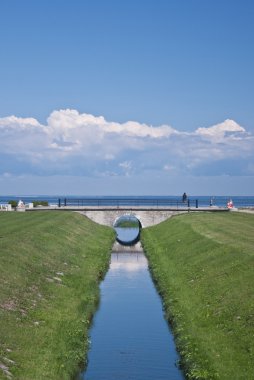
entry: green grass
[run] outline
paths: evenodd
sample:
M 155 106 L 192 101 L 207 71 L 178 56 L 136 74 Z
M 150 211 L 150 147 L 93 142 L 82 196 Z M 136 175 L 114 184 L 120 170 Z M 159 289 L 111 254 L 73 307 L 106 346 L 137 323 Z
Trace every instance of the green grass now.
M 139 221 L 137 220 L 127 220 L 121 219 L 123 220 L 120 220 L 116 223 L 114 227 L 123 228 L 139 228 Z
M 159 225 L 142 230 L 142 242 L 149 260 L 152 273 L 164 303 L 166 317 L 172 325 L 175 335 L 177 346 L 181 356 L 181 363 L 188 379 L 250 380 L 254 379 L 254 215 L 239 213 L 191 213 L 175 217 Z
M 88 332 L 92 316 L 97 308 L 99 299 L 99 282 L 107 270 L 110 257 L 110 251 L 114 238 L 114 233 L 112 229 L 95 224 L 79 214 L 69 212 L 39 211 L 22 213 L 0 213 L 0 372 L 0 379 L 12 378 L 22 380 L 58 380 L 71 379 L 77 371 L 80 364 L 85 361 L 85 355 L 89 347 Z

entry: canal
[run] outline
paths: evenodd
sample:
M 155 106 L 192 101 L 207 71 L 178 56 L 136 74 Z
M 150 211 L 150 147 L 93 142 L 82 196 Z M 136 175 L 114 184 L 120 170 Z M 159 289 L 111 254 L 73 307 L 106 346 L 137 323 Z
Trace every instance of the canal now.
M 139 243 L 132 247 L 121 246 L 121 244 L 116 243 L 117 250 L 112 252 L 110 268 L 100 287 L 101 295 L 100 305 L 94 319 L 90 334 L 91 346 L 88 356 L 87 370 L 79 375 L 79 380 L 155 380 L 183 380 L 184 376 L 177 366 L 179 358 L 175 348 L 173 337 L 163 315 L 163 309 L 161 300 L 154 286 L 148 267 L 148 263 Z

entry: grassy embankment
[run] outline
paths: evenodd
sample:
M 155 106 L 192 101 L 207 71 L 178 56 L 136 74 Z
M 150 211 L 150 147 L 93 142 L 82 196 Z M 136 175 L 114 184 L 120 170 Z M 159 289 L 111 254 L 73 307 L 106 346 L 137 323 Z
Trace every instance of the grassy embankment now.
M 182 358 L 182 364 L 188 379 L 254 380 L 254 215 L 239 213 L 191 213 L 175 217 L 159 225 L 142 230 L 142 242 L 148 257 L 153 275 L 164 302 L 166 318 L 172 323 L 177 345 Z
M 96 224 L 78 214 L 67 212 L 44 211 L 28 213 L 0 213 L 0 372 L 0 379 L 12 378 L 22 380 L 71 379 L 84 359 L 89 345 L 87 336 L 91 318 L 98 304 L 99 294 L 99 281 L 104 275 L 108 267 L 110 249 L 114 239 L 113 230 Z

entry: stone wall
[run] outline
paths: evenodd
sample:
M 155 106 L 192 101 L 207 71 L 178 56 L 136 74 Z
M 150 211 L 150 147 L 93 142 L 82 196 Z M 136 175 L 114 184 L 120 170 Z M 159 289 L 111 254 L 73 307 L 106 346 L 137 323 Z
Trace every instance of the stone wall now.
M 147 227 L 158 224 L 170 218 L 171 216 L 186 212 L 186 211 L 149 210 L 145 211 L 137 210 L 139 211 L 129 210 L 97 210 L 95 211 L 80 211 L 81 214 L 86 215 L 90 219 L 99 224 L 110 226 L 112 227 L 117 218 L 126 215 L 131 215 L 136 217 L 140 221 L 142 228 Z

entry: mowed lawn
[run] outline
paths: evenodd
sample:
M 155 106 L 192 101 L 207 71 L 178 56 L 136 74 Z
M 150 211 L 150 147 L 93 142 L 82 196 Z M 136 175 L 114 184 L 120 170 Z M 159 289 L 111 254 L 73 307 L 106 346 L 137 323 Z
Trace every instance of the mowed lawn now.
M 188 379 L 250 380 L 254 379 L 254 215 L 234 212 L 222 213 L 200 213 L 196 212 L 174 217 L 168 221 L 142 231 L 142 242 L 149 260 L 152 273 L 163 299 L 166 317 L 172 324 L 178 348 L 181 355 L 181 363 Z
M 0 379 L 39 380 L 71 379 L 77 371 L 79 366 L 85 359 L 85 355 L 89 346 L 88 337 L 88 331 L 92 316 L 97 308 L 99 297 L 99 283 L 108 268 L 111 247 L 114 240 L 114 233 L 112 229 L 95 224 L 80 214 L 70 212 L 41 211 L 37 212 L 16 213 L 0 212 Z

